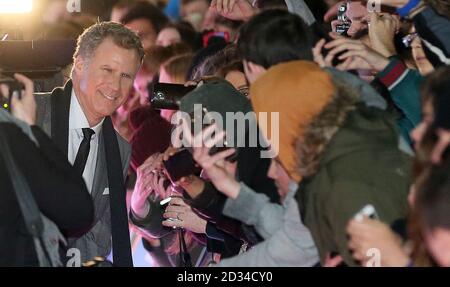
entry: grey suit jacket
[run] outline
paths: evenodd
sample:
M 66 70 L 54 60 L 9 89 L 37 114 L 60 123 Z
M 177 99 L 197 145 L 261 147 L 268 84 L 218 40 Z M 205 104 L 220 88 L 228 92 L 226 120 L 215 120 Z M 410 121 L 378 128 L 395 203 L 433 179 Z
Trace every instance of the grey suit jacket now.
M 97 160 L 91 196 L 93 198 L 95 210 L 95 219 L 92 228 L 85 234 L 78 238 L 73 237 L 68 240 L 69 248 L 77 248 L 80 252 L 81 258 L 81 262 L 85 262 L 96 256 L 106 257 L 111 251 L 111 218 L 109 200 L 109 190 L 103 132 L 99 132 L 99 143 Z M 68 81 L 63 89 L 58 87 L 51 93 L 36 94 L 37 110 L 37 123 L 56 143 L 59 148 L 66 154 L 68 153 L 68 136 L 70 101 L 72 86 L 71 81 Z M 128 170 L 131 153 L 131 146 L 116 132 L 119 147 L 124 178 Z

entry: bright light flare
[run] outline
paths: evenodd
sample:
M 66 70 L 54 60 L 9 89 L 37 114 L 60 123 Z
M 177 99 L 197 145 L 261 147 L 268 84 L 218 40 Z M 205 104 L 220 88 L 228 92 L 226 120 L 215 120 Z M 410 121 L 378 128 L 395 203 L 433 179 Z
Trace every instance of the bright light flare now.
M 32 11 L 33 1 L 34 0 L 0 0 L 0 13 L 9 13 L 13 14 L 20 13 L 28 13 Z

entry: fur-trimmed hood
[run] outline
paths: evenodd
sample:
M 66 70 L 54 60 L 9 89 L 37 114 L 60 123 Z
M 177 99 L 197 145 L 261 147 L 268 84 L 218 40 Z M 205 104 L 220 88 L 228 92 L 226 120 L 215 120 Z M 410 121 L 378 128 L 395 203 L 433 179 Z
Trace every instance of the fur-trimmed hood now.
M 380 136 L 388 134 L 383 140 L 395 140 L 397 131 L 392 117 L 378 106 L 369 104 L 361 99 L 361 92 L 344 82 L 340 81 L 334 76 L 333 81 L 336 88 L 332 101 L 328 104 L 318 116 L 316 116 L 308 126 L 302 136 L 298 137 L 295 144 L 296 148 L 297 165 L 299 173 L 303 177 L 309 177 L 315 174 L 321 165 L 339 156 L 373 144 L 379 144 L 378 141 L 373 139 L 373 135 L 380 131 Z

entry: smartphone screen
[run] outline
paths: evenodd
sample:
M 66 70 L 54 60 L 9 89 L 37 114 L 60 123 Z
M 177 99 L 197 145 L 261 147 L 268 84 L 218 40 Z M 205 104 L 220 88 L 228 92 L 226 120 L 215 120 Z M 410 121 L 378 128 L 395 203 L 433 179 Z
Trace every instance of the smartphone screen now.
M 187 94 L 195 88 L 195 86 L 185 86 L 182 84 L 156 83 L 151 83 L 148 85 L 149 95 L 150 99 L 149 100 L 153 108 L 157 109 L 161 109 L 178 110 L 179 108 L 181 98 Z

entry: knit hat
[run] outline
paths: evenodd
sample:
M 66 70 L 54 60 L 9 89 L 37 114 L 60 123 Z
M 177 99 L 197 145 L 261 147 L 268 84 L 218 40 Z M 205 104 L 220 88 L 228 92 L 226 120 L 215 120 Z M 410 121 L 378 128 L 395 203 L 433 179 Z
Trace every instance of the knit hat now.
M 298 182 L 302 179 L 297 170 L 297 157 L 295 144 L 298 138 L 304 134 L 305 130 L 315 117 L 319 115 L 326 105 L 331 102 L 335 89 L 331 76 L 322 70 L 315 63 L 307 61 L 292 61 L 292 62 L 280 64 L 271 68 L 252 85 L 250 91 L 250 98 L 254 109 L 257 115 L 259 125 L 275 152 L 278 152 L 278 157 L 281 163 L 291 177 Z M 279 125 L 273 121 L 272 112 L 279 112 Z M 262 113 L 267 113 L 267 121 L 261 120 Z M 277 132 L 277 128 L 279 140 L 276 140 Z

